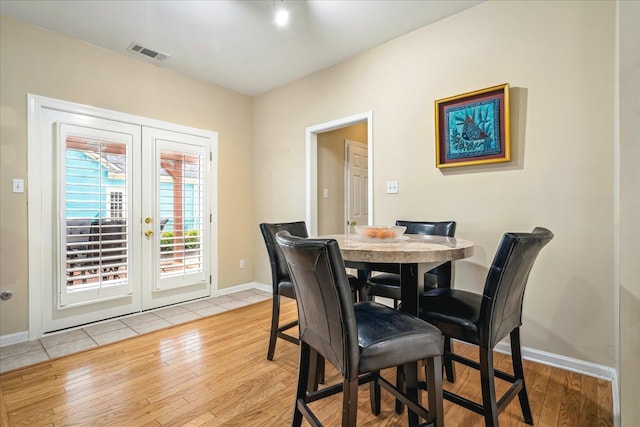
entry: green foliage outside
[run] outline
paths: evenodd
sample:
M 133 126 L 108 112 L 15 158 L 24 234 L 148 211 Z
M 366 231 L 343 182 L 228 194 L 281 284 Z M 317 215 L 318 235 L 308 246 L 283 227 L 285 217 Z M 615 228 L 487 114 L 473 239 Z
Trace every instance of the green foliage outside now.
M 173 242 L 173 236 L 174 236 L 172 231 L 165 231 L 161 233 L 161 238 L 160 242 L 161 246 L 161 251 L 164 252 L 172 250 L 171 246 Z
M 199 249 L 200 245 L 199 230 L 187 230 L 185 233 L 185 247 L 187 250 L 192 249 Z
M 185 233 L 185 250 L 190 250 L 199 249 L 200 245 L 199 230 L 187 230 Z M 160 243 L 162 252 L 171 251 L 173 248 L 173 243 L 174 233 L 171 231 L 164 231 L 161 235 Z

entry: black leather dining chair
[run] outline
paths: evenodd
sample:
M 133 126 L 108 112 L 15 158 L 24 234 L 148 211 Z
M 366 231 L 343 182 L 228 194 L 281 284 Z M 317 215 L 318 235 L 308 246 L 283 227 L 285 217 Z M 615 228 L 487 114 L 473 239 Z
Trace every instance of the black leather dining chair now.
M 398 308 L 401 297 L 401 288 L 400 267 L 396 264 L 370 264 L 371 271 L 384 271 L 370 276 L 367 282 L 366 293 L 369 297 L 378 296 L 393 299 L 394 308 Z M 435 235 L 449 237 L 454 237 L 457 223 L 453 221 L 417 221 L 397 220 L 395 225 L 407 227 L 405 234 L 412 234 Z M 454 276 L 454 264 L 451 260 L 435 268 L 424 273 L 424 289 L 427 290 L 435 287 L 448 288 L 452 287 Z M 445 359 L 444 363 L 448 378 L 455 378 L 455 373 L 452 363 Z M 451 351 L 451 340 L 447 338 L 445 342 L 445 351 Z
M 311 425 L 318 426 L 322 425 L 308 404 L 342 391 L 342 426 L 357 426 L 358 384 L 370 383 L 370 400 L 372 412 L 377 416 L 380 412 L 380 386 L 391 392 L 412 410 L 409 420 L 418 422 L 418 415 L 426 420 L 432 426 L 443 426 L 442 377 L 441 359 L 442 347 L 442 335 L 438 329 L 416 317 L 371 301 L 352 302 L 352 293 L 337 242 L 332 239 L 307 239 L 296 237 L 285 231 L 277 232 L 276 238 L 282 249 L 288 266 L 295 292 L 299 318 L 300 355 L 297 387 L 292 426 L 300 426 L 304 416 Z M 424 359 L 428 377 L 428 411 L 405 393 L 380 376 L 380 369 L 416 362 Z M 314 365 L 318 359 L 317 354 L 333 364 L 343 378 L 341 383 L 319 389 L 310 386 L 316 377 Z M 404 384 L 409 389 L 415 391 L 415 377 L 412 385 Z
M 267 358 L 269 360 L 273 360 L 277 337 L 298 345 L 298 338 L 284 332 L 299 324 L 296 320 L 280 325 L 280 296 L 295 299 L 295 293 L 289 277 L 288 270 L 284 257 L 281 250 L 275 240 L 275 236 L 278 231 L 285 230 L 293 235 L 301 237 L 308 237 L 308 234 L 305 222 L 301 221 L 296 222 L 280 223 L 261 223 L 260 227 L 266 246 L 270 263 L 272 280 L 272 311 L 270 335 Z
M 438 327 L 445 337 L 452 338 L 479 346 L 479 363 L 445 350 L 445 358 L 480 370 L 480 375 L 482 394 L 482 405 L 447 391 L 444 392 L 445 398 L 468 409 L 483 415 L 487 426 L 498 426 L 498 415 L 517 394 L 526 424 L 533 424 L 525 382 L 521 353 L 520 336 L 520 327 L 522 323 L 522 309 L 525 290 L 531 269 L 540 251 L 553 237 L 553 232 L 541 227 L 537 227 L 530 233 L 508 233 L 504 234 L 486 278 L 483 293 L 477 293 L 458 289 L 436 288 L 425 293 L 421 300 L 421 318 Z M 514 375 L 494 369 L 493 350 L 496 344 L 509 334 Z M 494 377 L 510 382 L 511 386 L 501 399 L 497 401 Z
M 295 299 L 296 297 L 293 286 L 289 277 L 288 269 L 282 251 L 276 242 L 275 237 L 276 233 L 283 230 L 287 231 L 292 235 L 300 237 L 308 237 L 308 233 L 306 225 L 304 221 L 297 221 L 293 222 L 273 223 L 261 223 L 259 227 L 265 242 L 270 264 L 272 280 L 272 314 L 267 359 L 273 361 L 277 337 L 298 345 L 298 338 L 284 332 L 299 324 L 297 320 L 280 325 L 280 296 Z M 355 298 L 356 292 L 365 284 L 359 282 L 356 276 L 350 275 L 348 277 Z
M 371 273 L 378 271 L 382 273 L 373 275 L 368 279 L 367 286 L 367 295 L 373 297 L 378 296 L 393 299 L 395 309 L 401 299 L 400 272 L 400 267 L 396 264 L 370 264 Z M 405 234 L 412 234 L 435 235 L 450 237 L 454 237 L 456 228 L 456 221 L 442 221 L 438 222 L 397 220 L 395 225 L 407 227 Z M 450 287 L 453 279 L 453 263 L 449 261 L 425 273 L 424 277 L 425 289 L 436 287 Z

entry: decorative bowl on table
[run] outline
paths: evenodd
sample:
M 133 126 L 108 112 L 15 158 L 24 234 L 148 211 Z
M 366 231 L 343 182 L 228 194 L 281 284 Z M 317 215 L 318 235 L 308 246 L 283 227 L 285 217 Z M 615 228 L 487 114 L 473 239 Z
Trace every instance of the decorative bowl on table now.
M 396 239 L 402 236 L 405 232 L 407 227 L 405 226 L 354 226 L 356 234 L 359 238 L 365 239 L 382 240 L 391 240 Z

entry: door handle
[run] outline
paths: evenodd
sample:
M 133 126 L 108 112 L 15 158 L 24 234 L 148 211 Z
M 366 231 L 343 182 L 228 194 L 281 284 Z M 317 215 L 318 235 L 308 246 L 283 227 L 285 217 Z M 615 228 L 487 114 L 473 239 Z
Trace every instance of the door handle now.
M 146 230 L 145 233 L 144 233 L 146 237 L 151 237 L 153 235 L 153 231 L 151 230 Z

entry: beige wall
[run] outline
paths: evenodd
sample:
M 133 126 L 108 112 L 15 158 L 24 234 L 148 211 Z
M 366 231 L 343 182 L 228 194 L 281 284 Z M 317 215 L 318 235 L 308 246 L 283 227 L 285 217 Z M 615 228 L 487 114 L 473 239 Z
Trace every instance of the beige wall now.
M 256 222 L 303 218 L 305 214 L 305 127 L 369 110 L 373 110 L 374 213 L 377 224 L 391 224 L 396 219 L 455 219 L 458 223 L 457 235 L 475 242 L 475 256 L 457 264 L 456 287 L 479 291 L 500 239 L 504 231 L 527 231 L 540 224 L 555 232 L 555 239 L 544 249 L 531 275 L 524 306 L 522 339 L 525 346 L 609 366 L 615 366 L 615 318 L 613 177 L 615 2 L 566 2 L 488 2 L 390 42 L 347 61 L 254 99 L 254 157 L 261 159 L 254 169 Z M 434 100 L 507 82 L 511 85 L 513 162 L 502 164 L 437 170 L 434 166 Z M 269 283 L 267 256 L 256 230 L 256 280 Z M 386 180 L 399 180 L 399 195 L 384 194 Z
M 184 77 L 180 74 L 44 30 L 2 17 L 0 40 L 1 63 L 0 84 L 1 127 L 0 132 L 1 149 L 0 194 L 1 202 L 0 289 L 13 289 L 14 297 L 9 301 L 0 301 L 0 336 L 28 330 L 27 194 L 13 194 L 11 182 L 13 178 L 25 179 L 27 193 L 27 131 L 26 94 L 30 93 L 219 132 L 219 226 L 219 284 L 221 288 L 253 281 L 254 274 L 251 260 L 254 242 L 253 202 L 252 99 L 225 89 Z M 247 268 L 241 271 L 237 265 L 240 258 L 247 259 Z
M 345 174 L 344 170 L 345 160 L 345 139 L 367 144 L 367 122 L 357 124 L 323 133 L 317 134 L 317 160 L 318 176 L 317 180 L 318 186 L 318 235 L 343 233 L 345 228 Z M 323 189 L 329 190 L 329 198 L 323 198 Z
M 391 223 L 396 219 L 457 219 L 458 235 L 476 242 L 476 256 L 458 264 L 457 287 L 478 290 L 503 231 L 531 229 L 535 225 L 548 226 L 557 236 L 544 250 L 532 274 L 525 304 L 523 343 L 529 347 L 620 368 L 623 427 L 640 423 L 638 400 L 640 296 L 637 250 L 640 205 L 638 95 L 639 91 L 638 2 L 539 2 L 488 2 L 255 99 L 208 84 L 2 17 L 0 30 L 0 289 L 14 289 L 14 299 L 0 302 L 0 336 L 27 330 L 27 194 L 11 193 L 11 179 L 27 177 L 26 92 L 215 131 L 219 132 L 219 189 L 220 288 L 255 280 L 269 283 L 267 256 L 256 223 L 263 221 L 287 221 L 305 217 L 305 127 L 370 110 L 374 111 L 374 210 L 376 223 Z M 441 171 L 434 168 L 433 100 L 505 82 L 511 83 L 513 161 L 508 164 Z M 621 46 L 619 151 L 615 151 L 615 7 L 619 9 Z M 400 181 L 400 195 L 386 196 L 383 185 L 388 180 Z M 620 324 L 619 352 L 616 358 L 616 323 Z M 239 258 L 248 260 L 245 271 L 237 268 Z M 619 249 L 620 271 L 616 270 L 616 254 Z
M 638 261 L 640 234 L 640 24 L 640 2 L 627 2 L 619 2 L 620 38 L 620 148 L 619 153 L 620 165 L 620 221 L 619 225 L 620 239 L 620 298 L 619 311 L 620 333 L 620 363 L 621 419 L 623 427 L 634 427 L 640 425 L 640 389 L 638 385 L 640 377 L 640 265 Z

